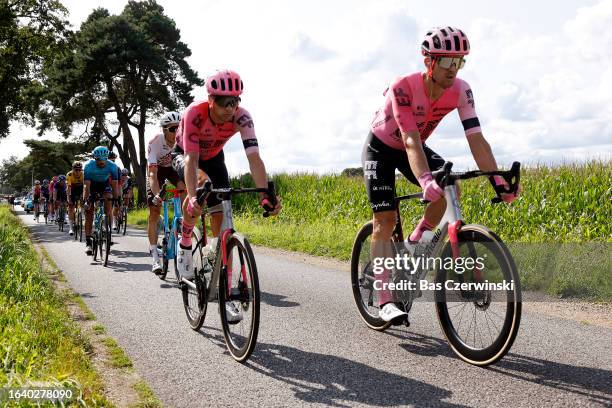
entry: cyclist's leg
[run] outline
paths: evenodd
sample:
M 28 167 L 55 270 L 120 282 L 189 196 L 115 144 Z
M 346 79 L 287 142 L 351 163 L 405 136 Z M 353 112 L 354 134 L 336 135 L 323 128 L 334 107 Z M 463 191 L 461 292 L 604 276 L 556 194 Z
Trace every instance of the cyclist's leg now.
M 390 148 L 383 143 L 370 132 L 365 144 L 362 156 L 362 162 L 367 195 L 373 212 L 373 231 L 371 243 L 371 254 L 372 260 L 379 258 L 393 258 L 393 252 L 390 241 L 396 221 L 395 204 L 395 169 L 402 156 L 406 156 L 405 152 Z M 393 301 L 392 295 L 387 289 L 377 290 L 380 309 Z M 377 276 L 383 285 L 389 281 L 391 271 L 385 267 L 382 273 Z M 388 321 L 403 314 L 396 307 L 389 319 L 380 315 Z
M 431 230 L 437 225 L 438 225 L 444 214 L 446 207 L 446 202 L 443 196 L 441 199 L 435 202 L 428 204 L 423 217 L 421 219 L 409 237 L 410 241 L 416 242 L 420 240 L 423 232 L 426 230 Z M 444 165 L 445 161 L 441 156 L 436 153 L 427 146 L 423 144 L 423 150 L 427 160 L 430 171 L 435 171 L 439 169 Z M 413 173 L 406 158 L 406 162 L 399 166 L 398 170 L 412 183 L 419 186 L 417 179 Z
M 218 155 L 209 160 L 200 162 L 200 169 L 204 171 L 212 183 L 214 188 L 230 188 L 228 171 L 224 159 L 224 153 L 222 150 Z M 206 201 L 211 220 L 211 229 L 213 237 L 219 237 L 223 216 L 221 205 L 221 201 L 214 195 L 210 195 Z
M 156 206 L 153 203 L 154 194 L 151 189 L 149 178 L 147 176 L 146 185 L 147 203 L 148 205 L 149 213 L 147 229 L 149 244 L 149 251 L 153 259 L 152 272 L 157 272 L 161 271 L 159 256 L 157 249 L 158 235 L 158 224 L 161 212 L 161 205 Z M 157 179 L 160 189 L 165 180 L 165 173 L 162 167 L 158 166 L 157 171 Z
M 195 210 L 193 214 L 187 211 L 187 200 L 184 199 L 182 209 L 183 218 L 182 222 L 180 246 L 181 248 L 186 249 L 191 248 L 192 240 L 192 235 L 195 224 L 200 214 Z M 182 149 L 177 145 L 173 153 L 174 159 L 173 157 L 172 167 L 177 174 L 179 179 L 184 182 L 184 158 Z M 181 251 L 179 251 L 179 262 L 181 259 Z M 202 164 L 201 160 L 198 164 Z M 186 261 L 190 262 L 190 258 Z

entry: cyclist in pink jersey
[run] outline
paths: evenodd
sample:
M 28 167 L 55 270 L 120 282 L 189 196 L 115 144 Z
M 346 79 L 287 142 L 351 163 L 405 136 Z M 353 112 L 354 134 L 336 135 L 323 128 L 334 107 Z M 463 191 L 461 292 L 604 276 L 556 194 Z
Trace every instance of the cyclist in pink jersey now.
M 268 182 L 265 166 L 260 156 L 252 118 L 247 110 L 239 106 L 243 85 L 241 78 L 236 72 L 229 70 L 218 71 L 206 80 L 206 85 L 209 96 L 207 101 L 193 102 L 183 113 L 177 132 L 172 166 L 186 185 L 187 195 L 184 205 L 184 213 L 180 246 L 177 256 L 177 266 L 182 276 L 188 279 L 193 277 L 192 246 L 191 238 L 194 225 L 202 210 L 196 200 L 197 174 L 198 168 L 205 172 L 210 179 L 214 188 L 230 188 L 229 178 L 224 159 L 223 146 L 236 132 L 240 134 L 248 161 L 253 179 L 257 187 L 267 188 Z M 211 226 L 213 238 L 219 236 L 223 214 L 220 200 L 211 193 L 206 199 L 208 210 L 211 215 Z M 280 201 L 276 199 L 276 205 L 271 205 L 272 200 L 262 194 L 260 204 L 274 215 L 278 214 L 281 208 Z M 228 310 L 230 321 L 236 322 L 240 320 L 237 310 Z M 229 301 L 225 308 L 234 306 Z
M 445 115 L 457 108 L 474 159 L 481 170 L 489 172 L 498 168 L 489 144 L 483 136 L 475 109 L 474 97 L 470 86 L 464 81 L 456 77 L 458 70 L 463 67 L 470 49 L 467 37 L 461 30 L 450 27 L 432 29 L 426 35 L 421 47 L 426 71 L 399 77 L 393 81 L 385 92 L 385 104 L 375 113 L 363 152 L 362 161 L 367 192 L 373 214 L 372 257 L 393 256 L 383 244 L 391 239 L 396 220 L 394 203 L 395 189 L 395 169 L 399 170 L 410 181 L 423 189 L 424 198 L 430 202 L 423 216 L 409 238 L 410 242 L 419 242 L 424 231 L 431 230 L 440 222 L 446 207 L 443 191 L 433 178 L 431 172 L 440 168 L 446 161 L 424 144 Z M 389 292 L 380 290 L 378 294 L 380 310 L 379 315 L 383 320 L 399 324 L 408 314 L 398 308 Z M 517 194 L 502 194 L 503 201 L 512 202 Z M 496 177 L 491 181 L 495 185 L 506 184 L 502 177 Z M 389 271 L 384 271 L 380 279 L 389 280 Z

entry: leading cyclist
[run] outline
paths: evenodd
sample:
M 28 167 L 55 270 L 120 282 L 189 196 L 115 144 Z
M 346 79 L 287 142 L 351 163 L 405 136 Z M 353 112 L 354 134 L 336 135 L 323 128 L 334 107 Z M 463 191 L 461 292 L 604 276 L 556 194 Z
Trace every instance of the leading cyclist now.
M 383 245 L 391 239 L 396 220 L 394 199 L 395 189 L 395 169 L 399 170 L 407 179 L 423 189 L 423 197 L 430 202 L 423 216 L 409 238 L 410 243 L 420 241 L 424 231 L 431 230 L 440 222 L 446 207 L 444 192 L 432 177 L 432 173 L 444 164 L 445 160 L 424 143 L 447 113 L 457 109 L 474 159 L 481 171 L 497 171 L 497 164 L 489 145 L 483 136 L 475 109 L 474 97 L 470 85 L 456 76 L 465 63 L 465 56 L 469 54 L 470 46 L 467 36 L 461 30 L 450 27 L 432 29 L 427 33 L 421 46 L 426 72 L 419 72 L 396 78 L 383 93 L 386 97 L 383 107 L 376 112 L 364 148 L 362 158 L 366 188 L 373 214 L 372 257 L 391 256 L 390 248 Z M 395 323 L 401 321 L 407 314 L 396 306 L 389 291 L 379 291 L 380 318 Z M 494 186 L 506 184 L 502 177 L 498 176 L 491 179 Z M 517 194 L 502 194 L 502 199 L 507 202 L 513 202 Z M 384 281 L 389 279 L 390 272 L 386 270 L 380 277 Z

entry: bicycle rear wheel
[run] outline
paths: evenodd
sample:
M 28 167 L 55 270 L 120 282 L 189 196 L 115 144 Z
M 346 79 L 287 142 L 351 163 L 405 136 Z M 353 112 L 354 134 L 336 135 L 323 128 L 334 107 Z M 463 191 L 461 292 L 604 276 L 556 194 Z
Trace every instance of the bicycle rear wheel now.
M 379 301 L 377 292 L 374 288 L 375 275 L 373 274 L 371 255 L 371 237 L 373 229 L 373 223 L 370 221 L 363 225 L 357 235 L 353 245 L 351 261 L 351 281 L 353 294 L 357 308 L 366 325 L 374 330 L 383 331 L 391 326 L 391 322 L 386 322 L 379 317 Z
M 58 225 L 59 231 L 64 231 L 65 212 L 63 204 L 61 204 L 57 215 L 58 219 Z
M 510 252 L 498 236 L 485 227 L 477 225 L 465 225 L 458 234 L 458 253 L 453 254 L 450 242 L 446 243 L 441 252 L 441 259 L 456 259 L 456 255 L 464 259 L 473 259 L 475 264 L 471 270 L 466 267 L 447 267 L 446 263 L 436 271 L 436 283 L 442 288 L 436 292 L 436 307 L 441 328 L 453 351 L 464 361 L 479 366 L 487 366 L 501 359 L 511 348 L 519 329 L 521 314 L 521 292 L 519 275 Z M 485 283 L 498 285 L 498 289 L 489 287 Z M 461 284 L 468 287 L 458 289 L 454 284 Z M 513 283 L 513 285 L 500 286 L 505 283 Z M 449 288 L 446 281 L 452 281 Z
M 239 239 L 237 235 L 233 235 L 227 244 L 228 264 L 222 268 L 219 280 L 219 309 L 224 336 L 228 350 L 234 359 L 239 362 L 243 362 L 247 360 L 255 348 L 258 334 L 260 313 L 260 295 L 257 271 L 253 252 L 246 238 Z M 241 318 L 236 322 L 236 316 L 228 316 L 227 305 L 237 311 Z
M 207 262 L 202 253 L 202 247 L 204 244 L 200 238 L 199 231 L 194 227 L 194 239 L 197 243 L 192 251 L 194 270 L 195 268 L 195 275 L 193 280 L 190 285 L 179 281 L 183 297 L 183 302 L 187 318 L 192 329 L 197 331 L 201 328 L 204 322 L 207 310 L 208 302 L 208 292 L 210 289 L 210 273 L 205 273 L 204 268 L 207 264 L 202 262 Z M 175 257 L 175 268 L 177 279 L 180 279 L 176 263 L 176 255 Z M 177 239 L 175 254 L 178 254 L 179 244 Z

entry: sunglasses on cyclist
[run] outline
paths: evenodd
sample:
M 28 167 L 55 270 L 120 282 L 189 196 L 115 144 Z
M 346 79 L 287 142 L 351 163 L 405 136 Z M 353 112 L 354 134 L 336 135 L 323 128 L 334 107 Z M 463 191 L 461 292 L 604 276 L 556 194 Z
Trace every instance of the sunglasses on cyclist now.
M 226 108 L 230 107 L 234 108 L 238 106 L 241 101 L 241 98 L 236 96 L 216 96 L 214 100 L 216 105 L 221 106 L 219 107 Z
M 165 128 L 167 130 L 172 133 L 176 133 L 176 132 L 178 128 L 178 126 L 174 126 Z
M 445 69 L 449 69 L 453 65 L 455 65 L 456 69 L 460 69 L 464 66 L 466 61 L 464 57 L 462 56 L 460 57 L 437 57 L 436 59 L 436 63 L 441 67 Z

